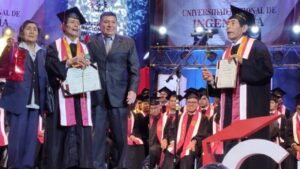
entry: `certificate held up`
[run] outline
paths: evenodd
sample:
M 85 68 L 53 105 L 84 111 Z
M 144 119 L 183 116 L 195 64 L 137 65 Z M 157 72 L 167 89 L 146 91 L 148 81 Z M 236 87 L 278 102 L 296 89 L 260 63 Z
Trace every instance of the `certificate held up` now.
M 236 86 L 237 75 L 238 65 L 236 61 L 234 60 L 221 60 L 217 62 L 216 73 L 215 80 L 217 89 L 218 88 L 235 88 Z
M 91 66 L 87 66 L 85 69 L 73 68 L 69 68 L 67 72 L 67 77 L 65 81 L 63 83 L 63 87 L 67 95 L 71 95 L 88 92 L 93 91 L 100 90 L 101 88 L 100 80 L 97 68 L 95 65 L 89 65 Z

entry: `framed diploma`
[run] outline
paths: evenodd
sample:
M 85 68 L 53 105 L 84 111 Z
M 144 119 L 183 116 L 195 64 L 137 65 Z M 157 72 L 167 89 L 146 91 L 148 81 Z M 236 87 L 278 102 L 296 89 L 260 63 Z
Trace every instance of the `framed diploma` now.
M 84 69 L 76 68 L 69 68 L 67 72 L 67 76 L 65 81 L 63 83 L 63 87 L 66 94 L 67 92 L 67 95 L 72 95 L 87 92 L 99 90 L 101 89 L 101 87 L 99 75 L 97 68 L 95 65 L 90 65 Z
M 234 88 L 236 87 L 237 71 L 238 67 L 238 63 L 234 60 L 219 60 L 217 64 L 216 70 L 216 74 L 215 79 L 217 89 L 218 88 Z

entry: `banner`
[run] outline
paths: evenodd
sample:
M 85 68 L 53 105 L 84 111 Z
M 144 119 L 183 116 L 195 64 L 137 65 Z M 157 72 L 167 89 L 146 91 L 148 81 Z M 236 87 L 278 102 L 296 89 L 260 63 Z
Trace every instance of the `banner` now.
M 166 0 L 164 3 L 164 9 L 163 24 L 167 27 L 169 36 L 169 43 L 175 45 L 193 45 L 193 39 L 190 34 L 195 30 L 196 27 L 201 25 L 207 29 L 217 29 L 218 33 L 208 40 L 208 45 L 223 45 L 227 43 L 226 24 L 231 15 L 230 4 L 237 7 L 242 8 L 254 14 L 256 18 L 256 23 L 261 29 L 261 40 L 267 44 L 271 44 L 279 37 L 286 27 L 285 22 L 289 14 L 297 4 L 298 0 L 291 0 L 284 2 L 281 0 L 264 1 L 250 0 L 211 0 L 207 1 L 199 0 Z

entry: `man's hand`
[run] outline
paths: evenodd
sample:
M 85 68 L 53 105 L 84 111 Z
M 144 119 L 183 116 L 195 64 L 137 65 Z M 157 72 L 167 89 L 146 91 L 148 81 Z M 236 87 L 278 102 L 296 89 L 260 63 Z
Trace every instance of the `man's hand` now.
M 208 82 L 212 82 L 214 79 L 212 73 L 210 72 L 209 71 L 207 68 L 202 68 L 202 76 L 204 80 Z
M 72 67 L 70 66 L 75 67 L 83 68 L 83 69 L 89 65 L 91 64 L 90 61 L 81 55 L 79 56 L 77 56 L 67 60 L 67 66 Z
M 133 91 L 129 91 L 127 97 L 127 104 L 129 105 L 134 103 L 136 98 L 136 93 Z
M 195 151 L 196 143 L 197 143 L 196 140 L 192 140 L 189 144 L 188 147 L 191 151 Z
M 298 152 L 300 152 L 300 146 L 296 145 L 295 143 L 292 147 Z
M 161 146 L 162 150 L 166 149 L 168 145 L 167 139 L 163 139 L 161 143 Z

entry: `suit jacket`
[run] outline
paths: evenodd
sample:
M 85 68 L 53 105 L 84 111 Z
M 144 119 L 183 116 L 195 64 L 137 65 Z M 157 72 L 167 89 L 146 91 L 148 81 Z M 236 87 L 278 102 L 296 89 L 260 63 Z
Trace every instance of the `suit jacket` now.
M 116 34 L 110 51 L 107 55 L 105 49 L 104 41 L 101 34 L 96 35 L 91 37 L 87 45 L 88 47 L 92 62 L 97 62 L 100 79 L 103 90 L 92 92 L 92 105 L 99 105 L 105 103 L 104 97 L 107 93 L 109 103 L 113 107 L 123 107 L 127 105 L 126 100 L 128 91 L 132 91 L 136 92 L 139 84 L 139 61 L 137 55 L 135 44 L 133 39 L 123 36 L 117 35 Z
M 4 89 L 1 100 L 0 101 L 0 106 L 4 108 L 5 110 L 16 114 L 20 114 L 27 111 L 26 105 L 28 104 L 32 94 L 31 91 L 31 87 L 33 75 L 33 69 L 31 63 L 32 61 L 28 51 L 26 50 L 25 64 L 24 69 L 24 79 L 23 81 L 19 81 L 7 80 Z M 44 108 L 45 99 L 45 95 L 47 79 L 47 74 L 45 68 L 45 58 L 46 54 L 45 50 L 41 49 L 37 51 L 36 58 L 38 62 L 38 67 L 37 71 L 38 71 L 39 94 L 40 112 L 42 112 Z

